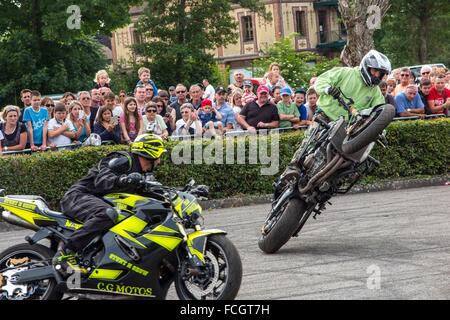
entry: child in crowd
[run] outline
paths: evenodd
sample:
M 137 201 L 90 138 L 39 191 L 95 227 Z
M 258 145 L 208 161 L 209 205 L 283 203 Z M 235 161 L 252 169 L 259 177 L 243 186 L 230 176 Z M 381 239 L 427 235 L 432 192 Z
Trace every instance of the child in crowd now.
M 66 119 L 67 113 L 65 106 L 61 103 L 56 103 L 54 111 L 54 118 L 51 119 L 48 124 L 48 135 L 50 144 L 54 146 L 58 147 L 71 144 L 71 139 L 76 139 L 78 133 L 75 129 L 70 121 Z
M 110 79 L 106 70 L 100 70 L 96 73 L 94 81 L 94 88 L 99 89 L 103 87 L 107 87 L 109 88 L 111 87 L 110 83 Z
M 69 107 L 69 114 L 68 118 L 70 122 L 77 134 L 73 139 L 82 143 L 88 138 L 91 133 L 90 123 L 88 121 L 85 113 L 83 107 L 79 101 L 73 101 Z
M 217 134 L 215 128 L 217 128 L 219 135 L 222 135 L 223 129 L 223 125 L 221 121 L 223 115 L 213 107 L 211 99 L 204 99 L 201 104 L 201 108 L 198 113 L 198 117 L 202 124 L 203 132 L 206 135 L 216 136 Z
M 138 75 L 140 80 L 137 82 L 136 86 L 140 85 L 145 86 L 146 84 L 150 84 L 153 88 L 153 96 L 159 95 L 158 94 L 158 90 L 155 84 L 151 78 L 151 74 L 150 69 L 144 67 L 140 67 L 138 71 Z
M 242 95 L 242 103 L 245 105 L 249 103 L 254 101 L 257 98 L 253 91 L 253 85 L 251 80 L 244 80 L 243 87 L 244 85 L 244 92 Z
M 49 118 L 47 109 L 41 107 L 41 94 L 37 91 L 31 91 L 31 106 L 26 108 L 24 112 L 23 118 L 23 122 L 27 124 L 28 131 L 29 135 L 29 141 L 32 151 L 36 151 L 39 149 L 45 151 L 47 147 L 47 143 L 48 123 Z
M 125 99 L 124 106 L 124 111 L 120 117 L 120 125 L 123 137 L 123 139 L 126 143 L 130 144 L 134 141 L 136 137 L 144 132 L 144 126 L 142 116 L 138 111 L 136 99 L 131 97 Z
M 109 109 L 111 110 L 114 119 L 115 118 L 118 122 L 118 120 L 123 113 L 123 107 L 119 104 L 118 106 L 116 103 L 116 97 L 113 92 L 108 92 L 108 93 L 104 95 L 104 106 Z
M 291 101 L 292 92 L 289 87 L 283 87 L 280 92 L 282 100 L 278 102 L 277 107 L 280 118 L 280 128 L 298 127 L 300 124 L 300 114 L 296 104 Z

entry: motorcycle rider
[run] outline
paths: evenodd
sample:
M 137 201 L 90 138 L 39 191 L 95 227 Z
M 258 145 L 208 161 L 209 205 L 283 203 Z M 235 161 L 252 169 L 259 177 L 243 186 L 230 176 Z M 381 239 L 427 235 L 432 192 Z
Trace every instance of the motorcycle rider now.
M 380 90 L 379 85 L 383 78 L 391 72 L 391 64 L 388 58 L 383 54 L 375 50 L 370 50 L 363 58 L 359 66 L 354 68 L 348 67 L 336 67 L 324 73 L 318 77 L 314 85 L 315 89 L 319 95 L 319 99 L 317 103 L 318 107 L 314 116 L 327 123 L 336 120 L 341 116 L 348 118 L 348 113 L 337 101 L 341 94 L 339 88 L 345 96 L 351 96 L 354 101 L 353 107 L 358 111 L 385 104 L 385 99 Z M 298 162 L 303 145 L 298 150 L 290 163 L 276 184 L 276 196 L 281 191 L 284 186 L 283 182 L 299 174 Z M 312 131 L 318 124 L 314 121 L 306 132 L 303 140 L 306 144 L 307 138 Z
M 62 266 L 62 272 L 66 271 L 69 266 L 74 270 L 82 272 L 87 271 L 79 267 L 76 258 L 76 254 L 81 252 L 95 237 L 114 226 L 118 215 L 117 211 L 101 199 L 107 193 L 120 192 L 136 193 L 140 188 L 139 182 L 143 179 L 142 173 L 151 174 L 160 162 L 160 158 L 166 150 L 162 138 L 153 134 L 142 134 L 136 138 L 130 147 L 130 152 L 113 152 L 104 158 L 94 167 L 89 170 L 88 174 L 75 183 L 64 195 L 61 201 L 62 212 L 73 219 L 84 222 L 83 226 L 74 232 L 53 259 L 53 264 Z

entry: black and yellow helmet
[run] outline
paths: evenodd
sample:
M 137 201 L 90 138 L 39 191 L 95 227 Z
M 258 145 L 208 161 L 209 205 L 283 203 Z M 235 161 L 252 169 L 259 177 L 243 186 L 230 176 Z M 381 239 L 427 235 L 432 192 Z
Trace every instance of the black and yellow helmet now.
M 152 134 L 143 134 L 139 135 L 131 145 L 131 153 L 138 155 L 151 160 L 155 160 L 161 157 L 163 153 L 167 151 L 165 148 L 164 143 L 162 138 L 156 135 Z

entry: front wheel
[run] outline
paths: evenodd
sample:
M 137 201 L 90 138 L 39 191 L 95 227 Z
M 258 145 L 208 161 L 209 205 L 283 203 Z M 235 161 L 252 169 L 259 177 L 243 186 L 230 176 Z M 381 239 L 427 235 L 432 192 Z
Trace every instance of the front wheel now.
M 56 283 L 54 279 L 48 279 L 25 284 L 27 285 L 15 285 L 9 282 L 9 278 L 17 272 L 23 271 L 35 267 L 40 267 L 49 264 L 51 259 L 55 253 L 47 247 L 38 244 L 32 245 L 26 243 L 13 246 L 0 253 L 0 283 L 0 300 L 60 300 L 64 294 L 56 289 Z M 4 271 L 9 268 L 12 269 Z
M 281 207 L 279 211 L 272 215 L 266 222 L 263 227 L 262 234 L 259 239 L 258 243 L 259 247 L 263 252 L 271 254 L 277 252 L 291 237 L 298 228 L 301 220 L 306 210 L 306 206 L 305 202 L 297 198 L 293 198 L 288 201 L 286 205 Z
M 175 286 L 178 297 L 182 300 L 231 300 L 235 298 L 239 290 L 242 278 L 242 266 L 240 257 L 238 251 L 229 239 L 224 235 L 213 235 L 207 238 L 205 253 L 205 266 L 203 271 L 199 273 L 194 270 L 189 270 L 189 266 L 187 261 L 182 261 L 181 270 L 175 278 Z

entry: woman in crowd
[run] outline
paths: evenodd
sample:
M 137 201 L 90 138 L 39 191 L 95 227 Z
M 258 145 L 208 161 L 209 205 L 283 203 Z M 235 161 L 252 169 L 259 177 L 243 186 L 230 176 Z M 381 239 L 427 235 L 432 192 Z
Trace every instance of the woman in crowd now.
M 71 102 L 77 100 L 76 95 L 70 92 L 66 92 L 60 100 L 60 102 L 64 103 L 64 104 L 66 108 L 66 110 L 69 114 L 69 107 Z
M 50 119 L 54 117 L 54 109 L 55 105 L 54 101 L 50 98 L 48 97 L 44 97 L 41 101 L 41 106 L 45 107 L 47 109 L 48 113 Z
M 126 143 L 131 144 L 135 139 L 139 135 L 143 133 L 144 126 L 142 117 L 139 113 L 136 100 L 132 97 L 130 97 L 125 100 L 124 105 L 124 111 L 120 117 L 120 125 L 123 137 L 123 139 Z
M 171 113 L 172 109 L 169 105 L 168 107 L 166 100 L 161 97 L 157 96 L 152 99 L 152 102 L 156 103 L 157 109 L 157 114 L 161 116 L 166 126 L 169 133 L 170 135 L 172 132 L 170 124 L 172 120 L 172 118 Z M 159 90 L 160 93 L 163 90 Z
M 80 102 L 76 101 L 72 101 L 69 107 L 69 114 L 68 118 L 77 132 L 76 138 L 74 140 L 78 141 L 82 143 L 88 138 L 91 133 L 90 123 L 87 120 L 83 107 Z
M 163 139 L 167 139 L 169 134 L 168 133 L 167 126 L 163 119 L 163 117 L 157 113 L 157 103 L 153 102 L 148 102 L 145 107 L 145 114 L 143 118 L 144 130 L 145 133 L 153 133 L 157 135 L 162 137 Z
M 119 95 L 119 104 L 123 106 L 124 106 L 124 103 L 126 98 L 126 94 L 125 90 L 120 90 Z
M 101 107 L 97 113 L 96 122 L 94 126 L 94 133 L 99 134 L 103 142 L 108 141 L 116 144 L 120 144 L 121 140 L 121 133 L 119 124 L 113 120 L 112 113 L 110 109 L 106 107 Z
M 240 89 L 235 89 L 229 97 L 229 103 L 232 108 L 234 112 L 235 116 L 240 113 L 243 107 L 242 96 L 243 98 L 243 91 Z M 236 122 L 235 127 L 235 129 L 241 129 L 240 125 Z
M 2 117 L 5 122 L 0 122 L 0 129 L 3 139 L 1 143 L 1 147 L 3 152 L 10 151 L 19 151 L 24 150 L 27 142 L 27 132 L 25 124 L 18 121 L 20 116 L 20 109 L 16 106 L 9 105 L 4 108 L 3 112 Z

